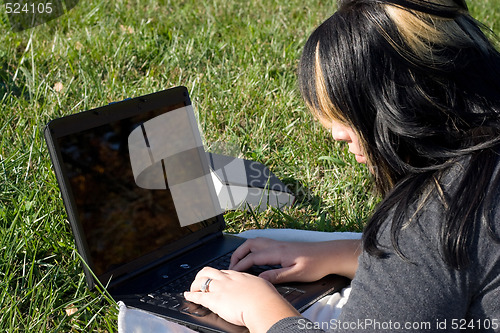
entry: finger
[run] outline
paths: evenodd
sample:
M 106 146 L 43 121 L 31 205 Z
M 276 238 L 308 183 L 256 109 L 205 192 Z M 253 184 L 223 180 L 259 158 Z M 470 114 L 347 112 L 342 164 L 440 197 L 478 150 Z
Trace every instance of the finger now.
M 210 302 L 210 297 L 211 297 L 210 293 L 196 292 L 185 291 L 184 294 L 184 298 L 188 301 L 205 306 L 206 307 L 210 308 L 209 304 Z
M 282 264 L 282 259 L 280 253 L 276 251 L 268 250 L 265 250 L 257 252 L 253 252 L 249 254 L 244 258 L 242 259 L 232 267 L 233 270 L 240 271 L 245 271 L 255 265 L 278 265 Z
M 253 253 L 249 253 L 249 254 L 240 260 L 231 267 L 231 265 L 229 269 L 236 271 L 244 271 L 256 264 L 254 262 L 255 258 L 255 254 Z
M 200 298 L 202 294 L 198 292 L 194 292 L 186 291 L 184 293 L 184 298 L 188 301 L 198 304 L 201 304 L 201 302 Z
M 191 292 L 200 292 L 203 284 L 205 284 L 208 279 L 211 279 L 210 286 L 212 285 L 213 280 L 219 280 L 224 278 L 224 273 L 221 272 L 221 271 L 214 268 L 210 267 L 207 266 L 200 270 L 191 284 L 190 289 Z
M 247 240 L 233 252 L 230 261 L 229 269 L 233 269 L 233 268 L 240 260 L 244 258 L 250 253 L 251 253 L 251 249 L 255 240 L 249 239 L 251 240 Z
M 293 266 L 288 266 L 290 267 L 285 267 L 277 269 L 268 270 L 261 273 L 259 277 L 264 279 L 268 281 L 273 284 L 283 283 L 287 282 L 298 281 L 296 271 Z
M 260 237 L 256 237 L 258 238 L 250 239 L 246 240 L 243 244 L 234 251 L 231 259 L 229 269 L 234 269 L 233 267 L 241 260 L 251 253 L 258 252 L 270 247 L 270 243 L 271 244 L 276 241 L 266 238 Z
M 239 277 L 243 276 L 247 276 L 252 275 L 244 272 L 240 272 L 233 270 L 229 270 L 221 270 L 222 273 L 230 280 L 235 280 Z
M 189 301 L 205 306 L 213 311 L 215 303 L 217 293 L 221 293 L 221 288 L 223 289 L 227 283 L 227 279 L 222 281 L 218 279 L 214 279 L 200 276 L 193 282 L 191 290 L 184 292 L 184 298 Z M 205 292 L 201 292 L 201 286 L 206 283 L 209 278 L 210 281 Z
M 226 275 L 220 270 L 209 266 L 205 266 L 197 273 L 195 278 L 197 278 L 200 276 L 204 276 L 212 278 L 222 278 Z

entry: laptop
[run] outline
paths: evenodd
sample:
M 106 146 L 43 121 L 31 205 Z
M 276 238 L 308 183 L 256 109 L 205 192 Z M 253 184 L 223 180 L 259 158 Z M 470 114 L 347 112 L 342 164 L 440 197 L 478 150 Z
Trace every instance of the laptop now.
M 231 252 L 244 242 L 242 238 L 223 233 L 225 224 L 210 173 L 210 168 L 200 136 L 187 88 L 175 87 L 167 90 L 114 103 L 98 108 L 52 120 L 45 128 L 44 134 L 78 252 L 81 257 L 88 287 L 92 289 L 99 285 L 103 286 L 116 301 L 123 301 L 128 307 L 142 309 L 201 332 L 247 332 L 246 328 L 230 324 L 203 307 L 184 301 L 182 292 L 187 290 L 196 272 L 206 265 L 226 269 Z M 275 287 L 298 311 L 303 311 L 320 298 L 344 287 L 349 283 L 347 279 L 332 275 L 314 283 L 292 283 Z M 254 267 L 255 274 L 270 267 Z

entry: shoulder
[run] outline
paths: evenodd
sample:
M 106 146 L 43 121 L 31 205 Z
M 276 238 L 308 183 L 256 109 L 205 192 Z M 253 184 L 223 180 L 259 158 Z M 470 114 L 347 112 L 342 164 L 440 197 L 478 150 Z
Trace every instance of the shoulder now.
M 408 284 L 418 285 L 421 288 L 434 291 L 433 295 L 425 294 L 426 302 L 437 304 L 436 311 L 452 299 L 457 306 L 457 313 L 464 311 L 463 315 L 473 318 L 483 318 L 485 314 L 500 315 L 500 305 L 497 300 L 500 292 L 500 188 L 497 184 L 500 177 L 500 166 L 495 164 L 491 177 L 481 180 L 482 185 L 474 184 L 480 180 L 474 178 L 474 169 L 470 169 L 470 160 L 464 159 L 435 178 L 435 184 L 413 200 L 408 208 L 407 215 L 408 219 L 399 229 L 397 238 L 394 237 L 393 211 L 381 225 L 378 239 L 380 246 L 387 254 L 386 259 L 377 259 L 365 253 L 360 257 L 360 265 L 370 275 L 376 274 L 407 284 L 399 292 L 406 293 L 403 289 L 412 290 Z M 451 268 L 446 258 L 447 246 L 465 246 L 465 252 L 469 259 L 469 264 L 460 269 Z M 480 202 L 478 212 L 463 221 L 446 221 L 451 217 L 459 219 L 464 217 L 451 210 L 468 211 L 474 201 Z M 471 188 L 477 188 L 476 193 L 460 193 L 464 188 L 463 182 L 469 182 Z M 455 196 L 462 196 L 458 206 L 453 200 Z M 458 228 L 468 228 L 467 233 L 460 233 Z M 467 236 L 467 241 L 460 243 L 459 237 Z M 469 307 L 459 309 L 460 303 Z M 421 297 L 416 293 L 407 297 Z M 396 248 L 400 250 L 402 256 L 398 254 Z
M 500 318 L 500 304 L 497 300 L 500 293 L 500 247 L 492 233 L 500 234 L 500 191 L 494 180 L 499 178 L 499 166 L 494 166 L 493 172 L 488 177 L 475 184 L 473 176 L 480 166 L 465 159 L 430 178 L 420 192 L 414 194 L 409 198 L 400 198 L 402 205 L 394 204 L 384 213 L 385 218 L 378 221 L 377 238 L 378 247 L 387 255 L 380 257 L 374 256 L 365 251 L 360 256 L 358 269 L 352 283 L 352 291 L 348 302 L 342 312 L 342 319 L 346 320 L 358 318 L 376 318 L 381 321 L 395 319 L 400 319 L 409 322 L 413 321 L 460 318 L 470 318 L 483 319 L 487 316 Z M 479 215 L 456 224 L 449 223 L 450 209 L 458 209 L 466 211 L 471 207 L 477 193 L 480 193 L 481 208 L 490 215 L 490 225 Z M 445 258 L 446 246 L 454 246 L 465 245 L 471 263 L 463 269 L 453 269 Z M 459 227 L 472 226 L 467 233 L 467 242 L 454 242 L 464 235 L 460 233 Z M 396 225 L 393 218 L 402 212 L 397 209 L 404 209 L 403 221 Z M 463 189 L 474 188 L 476 193 L 462 193 Z M 452 203 L 458 194 L 460 200 Z M 465 179 L 468 186 L 463 186 Z M 452 242 L 445 243 L 446 238 Z M 484 185 L 483 191 L 478 190 Z
M 378 242 L 386 249 L 393 249 L 395 245 L 409 248 L 407 252 L 415 251 L 415 246 L 424 249 L 436 249 L 437 253 L 444 255 L 443 251 L 451 244 L 464 236 L 468 239 L 466 247 L 471 247 L 468 252 L 476 252 L 482 249 L 482 245 L 491 245 L 495 243 L 495 239 L 500 239 L 500 157 L 494 153 L 489 160 L 475 160 L 470 156 L 465 157 L 441 171 L 434 173 L 425 179 L 425 185 L 419 187 L 419 190 L 414 192 L 408 191 L 405 196 L 401 196 L 390 206 L 383 207 L 388 211 L 382 214 L 383 218 L 379 223 L 378 236 Z M 485 173 L 483 169 L 489 169 L 490 173 Z M 484 161 L 490 165 L 485 165 Z M 448 245 L 444 242 L 449 241 Z
M 486 254 L 492 249 L 499 250 L 500 230 L 500 165 L 498 157 L 493 159 L 490 166 L 491 173 L 487 175 L 481 173 L 481 164 L 474 163 L 470 157 L 466 157 L 443 171 L 435 174 L 427 180 L 427 184 L 421 191 L 408 200 L 405 209 L 405 220 L 396 226 L 394 217 L 400 207 L 394 206 L 381 224 L 378 235 L 378 239 L 381 246 L 393 252 L 395 245 L 401 246 L 401 253 L 409 255 L 410 262 L 418 259 L 414 257 L 429 256 L 437 261 L 446 257 L 446 250 L 454 246 L 467 248 L 466 254 L 475 257 L 470 260 L 473 267 L 478 255 Z M 461 238 L 467 238 L 466 242 L 460 244 Z M 480 173 L 484 178 L 479 177 Z

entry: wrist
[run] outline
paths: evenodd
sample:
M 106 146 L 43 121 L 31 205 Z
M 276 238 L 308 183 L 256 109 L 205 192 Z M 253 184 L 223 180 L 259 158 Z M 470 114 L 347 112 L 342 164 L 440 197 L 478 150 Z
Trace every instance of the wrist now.
M 327 253 L 325 262 L 328 266 L 331 274 L 335 274 L 347 277 L 351 279 L 354 277 L 358 266 L 358 258 L 362 251 L 361 240 L 336 240 L 329 242 L 325 242 L 326 249 L 324 249 L 324 253 Z
M 265 333 L 276 323 L 284 318 L 300 316 L 300 313 L 290 304 L 286 301 L 278 294 L 272 300 L 268 301 L 257 309 L 253 309 L 247 313 L 244 318 L 245 324 L 251 333 Z

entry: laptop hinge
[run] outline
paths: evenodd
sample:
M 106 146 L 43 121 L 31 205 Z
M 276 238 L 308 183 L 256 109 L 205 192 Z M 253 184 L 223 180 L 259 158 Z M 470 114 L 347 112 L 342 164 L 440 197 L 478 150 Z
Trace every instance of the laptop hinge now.
M 203 237 L 198 241 L 200 243 L 197 245 L 202 245 L 207 243 L 211 241 L 220 237 L 222 237 L 222 231 L 221 231 L 207 235 Z

